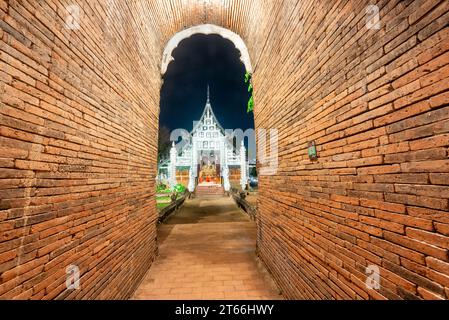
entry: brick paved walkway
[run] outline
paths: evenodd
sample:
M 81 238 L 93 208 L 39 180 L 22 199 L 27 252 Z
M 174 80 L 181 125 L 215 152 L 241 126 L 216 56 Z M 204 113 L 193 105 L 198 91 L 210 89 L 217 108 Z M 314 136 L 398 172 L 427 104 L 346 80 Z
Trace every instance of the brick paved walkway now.
M 255 223 L 249 220 L 247 216 L 238 209 L 232 200 L 226 197 L 217 198 L 202 198 L 188 201 L 183 208 L 160 227 L 158 235 L 159 255 L 132 299 L 282 299 L 268 273 L 256 258 L 255 251 L 256 228 Z

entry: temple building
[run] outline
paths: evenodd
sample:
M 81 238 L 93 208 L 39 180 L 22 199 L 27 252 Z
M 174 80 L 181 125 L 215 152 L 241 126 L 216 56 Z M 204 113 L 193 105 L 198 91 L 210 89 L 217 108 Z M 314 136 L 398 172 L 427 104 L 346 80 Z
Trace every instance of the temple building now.
M 170 153 L 170 158 L 162 164 L 162 168 L 166 167 L 168 183 L 172 189 L 177 183 L 189 182 L 185 183 L 191 193 L 199 186 L 222 186 L 225 191 L 229 191 L 231 187 L 231 182 L 237 183 L 244 189 L 247 185 L 249 168 L 246 153 L 246 149 L 242 140 L 239 148 L 234 147 L 233 136 L 227 134 L 218 121 L 213 111 L 210 100 L 209 87 L 207 93 L 207 99 L 203 113 L 199 121 L 195 121 L 187 143 L 179 151 L 175 146 L 174 141 Z

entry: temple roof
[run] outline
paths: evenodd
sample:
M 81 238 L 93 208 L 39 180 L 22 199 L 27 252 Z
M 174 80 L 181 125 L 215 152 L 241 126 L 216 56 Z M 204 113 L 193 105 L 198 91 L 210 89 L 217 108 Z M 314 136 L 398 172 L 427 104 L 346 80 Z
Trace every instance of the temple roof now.
M 204 118 L 209 114 L 212 119 L 217 125 L 218 129 L 225 135 L 225 131 L 219 122 L 213 111 L 212 106 L 210 100 L 210 94 L 209 85 L 207 88 L 207 100 L 205 106 L 205 107 L 199 121 L 195 124 L 191 132 L 191 134 L 195 133 L 198 129 L 200 125 L 204 122 Z

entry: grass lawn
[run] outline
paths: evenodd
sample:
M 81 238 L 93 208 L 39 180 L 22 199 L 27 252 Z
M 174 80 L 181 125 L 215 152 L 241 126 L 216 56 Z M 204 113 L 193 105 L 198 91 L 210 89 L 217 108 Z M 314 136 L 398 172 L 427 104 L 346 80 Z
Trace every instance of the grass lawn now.
M 169 205 L 171 204 L 169 203 L 157 203 L 157 210 L 159 210 L 159 211 L 163 209 Z
M 171 204 L 171 198 L 169 194 L 168 195 L 160 196 L 156 196 L 157 211 L 158 209 L 159 211 Z M 181 198 L 183 196 L 182 194 L 178 194 L 177 197 L 177 199 Z
M 159 201 L 170 201 L 171 199 L 171 197 L 169 196 L 164 196 L 162 197 L 156 197 L 156 201 L 158 202 Z

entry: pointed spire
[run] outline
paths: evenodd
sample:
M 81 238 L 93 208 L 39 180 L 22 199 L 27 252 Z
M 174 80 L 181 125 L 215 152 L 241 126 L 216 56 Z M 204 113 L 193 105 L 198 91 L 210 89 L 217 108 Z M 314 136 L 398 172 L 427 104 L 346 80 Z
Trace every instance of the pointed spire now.
M 210 92 L 209 83 L 207 86 L 207 103 L 210 103 Z

